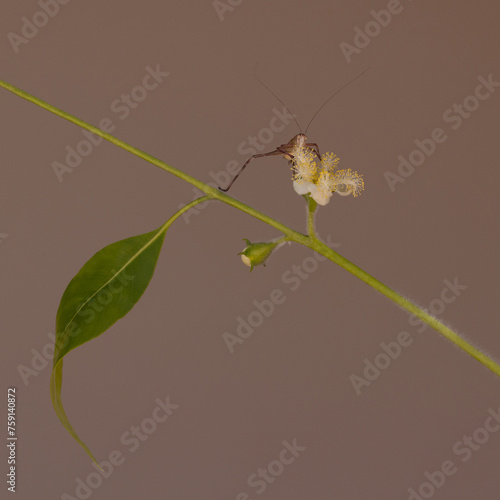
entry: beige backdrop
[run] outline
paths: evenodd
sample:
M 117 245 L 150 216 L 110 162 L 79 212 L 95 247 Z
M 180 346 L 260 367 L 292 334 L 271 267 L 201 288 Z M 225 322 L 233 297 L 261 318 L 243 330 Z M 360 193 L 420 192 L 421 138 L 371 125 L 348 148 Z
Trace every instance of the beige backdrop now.
M 105 142 L 93 145 L 75 126 L 3 90 L 0 94 L 2 160 L 0 245 L 2 300 L 2 413 L 5 417 L 7 387 L 18 387 L 17 498 L 229 499 L 394 499 L 497 500 L 499 496 L 500 418 L 500 379 L 432 331 L 410 322 L 407 314 L 353 276 L 297 245 L 281 248 L 268 264 L 249 273 L 238 257 L 245 237 L 258 242 L 279 236 L 275 230 L 229 207 L 214 203 L 177 222 L 168 233 L 152 284 L 132 312 L 99 338 L 71 353 L 66 359 L 63 397 L 71 422 L 102 463 L 107 477 L 103 478 L 56 418 L 49 396 L 50 348 L 58 304 L 66 285 L 87 259 L 106 244 L 154 229 L 194 196 L 191 186 Z M 372 68 L 327 105 L 308 129 L 310 139 L 341 157 L 342 165 L 364 174 L 366 190 L 358 199 L 336 197 L 316 216 L 319 230 L 343 255 L 441 318 L 495 358 L 500 359 L 498 323 L 498 176 L 500 88 L 498 2 L 486 0 L 311 2 L 230 0 L 196 2 L 24 0 L 1 6 L 1 78 L 97 126 L 106 117 L 116 136 L 205 181 L 225 178 L 228 164 L 241 164 L 251 152 L 251 140 L 264 152 L 286 142 L 299 131 L 278 102 L 252 76 L 257 62 L 259 75 L 295 113 L 302 128 L 327 97 L 366 68 Z M 230 193 L 299 230 L 304 229 L 304 202 L 292 190 L 289 167 L 281 157 L 255 160 Z M 238 332 L 248 337 L 231 353 L 222 335 L 235 334 L 242 321 L 254 324 Z M 7 471 L 7 449 L 3 449 L 2 470 Z

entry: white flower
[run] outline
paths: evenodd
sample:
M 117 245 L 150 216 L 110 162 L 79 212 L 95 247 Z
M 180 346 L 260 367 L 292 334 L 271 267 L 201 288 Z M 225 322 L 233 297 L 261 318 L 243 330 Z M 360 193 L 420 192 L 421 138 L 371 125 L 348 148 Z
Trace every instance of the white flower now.
M 317 187 L 314 183 L 307 181 L 303 179 L 297 179 L 293 181 L 293 186 L 296 193 L 300 195 L 311 194 L 317 192 Z
M 300 195 L 304 195 L 308 194 L 319 204 L 323 206 L 328 204 L 333 193 L 336 192 L 342 196 L 352 195 L 357 197 L 364 188 L 363 177 L 354 172 L 349 169 L 345 170 L 336 170 L 340 159 L 333 153 L 326 153 L 322 155 L 319 168 L 315 160 L 315 155 L 311 149 L 303 146 L 295 146 L 290 155 L 292 159 L 293 181 L 294 190 Z
M 332 177 L 331 173 L 324 171 L 320 173 L 316 186 L 317 188 L 315 193 L 311 193 L 312 198 L 320 205 L 324 206 L 328 204 L 332 195 Z

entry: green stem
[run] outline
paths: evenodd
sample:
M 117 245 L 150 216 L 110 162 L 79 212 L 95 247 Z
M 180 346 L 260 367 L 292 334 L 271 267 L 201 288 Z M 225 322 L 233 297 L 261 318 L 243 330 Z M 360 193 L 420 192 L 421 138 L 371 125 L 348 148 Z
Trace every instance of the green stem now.
M 309 195 L 304 195 L 307 201 L 308 207 L 308 218 L 307 222 L 308 230 L 308 235 L 315 240 L 316 236 L 314 220 L 314 217 L 317 206 L 317 202 Z
M 497 375 L 500 376 L 500 366 L 482 352 L 461 337 L 434 317 L 423 310 L 351 262 L 319 240 L 311 241 L 311 245 L 306 245 L 353 274 L 363 281 L 413 315 L 414 315 L 426 323 L 439 333 L 452 342 L 458 347 L 474 358 Z
M 233 198 L 221 191 L 191 176 L 139 149 L 134 147 L 129 144 L 70 114 L 0 79 L 0 86 L 16 95 L 25 99 L 56 115 L 69 121 L 97 135 L 119 147 L 152 164 L 174 175 L 198 188 L 211 198 L 220 200 L 227 204 L 239 209 L 248 214 L 272 226 L 287 235 L 296 237 L 305 236 L 247 205 Z
M 314 200 L 308 199 L 308 236 L 292 229 L 268 216 L 185 173 L 91 125 L 84 121 L 51 105 L 4 81 L 0 80 L 0 86 L 21 97 L 93 133 L 191 184 L 201 190 L 207 195 L 207 199 L 217 199 L 254 217 L 282 232 L 290 241 L 294 241 L 314 250 L 350 272 L 400 306 L 426 323 L 438 332 L 499 376 L 500 376 L 500 366 L 443 324 L 411 302 L 373 277 L 317 239 L 314 230 L 314 212 L 316 208 Z

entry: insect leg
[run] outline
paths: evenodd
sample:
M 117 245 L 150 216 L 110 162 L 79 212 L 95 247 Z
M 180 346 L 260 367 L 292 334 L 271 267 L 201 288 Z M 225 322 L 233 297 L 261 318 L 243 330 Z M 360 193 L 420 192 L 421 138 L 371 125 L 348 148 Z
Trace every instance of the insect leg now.
M 247 160 L 242 166 L 233 178 L 227 187 L 228 188 L 223 188 L 219 187 L 219 190 L 226 192 L 229 190 L 235 181 L 250 162 L 252 159 L 262 157 L 278 155 L 282 155 L 283 153 L 277 150 L 273 150 L 275 151 L 267 152 L 269 153 L 256 154 L 247 159 Z

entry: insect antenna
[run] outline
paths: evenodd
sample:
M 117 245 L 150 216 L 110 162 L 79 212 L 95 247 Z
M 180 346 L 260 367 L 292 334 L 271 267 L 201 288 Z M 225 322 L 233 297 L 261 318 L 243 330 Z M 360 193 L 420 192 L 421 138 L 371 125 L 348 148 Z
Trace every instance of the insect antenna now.
M 254 69 L 254 75 L 257 80 L 273 97 L 279 101 L 290 114 L 295 122 L 300 132 L 302 133 L 302 129 L 299 124 L 295 116 L 282 100 L 258 77 L 256 70 L 257 68 L 257 64 L 255 64 Z
M 366 69 L 354 78 L 333 93 L 319 108 L 315 113 L 309 122 L 305 130 L 304 134 L 307 134 L 307 131 L 309 127 L 314 119 L 318 114 L 328 103 L 334 97 L 349 85 L 359 78 L 370 69 L 372 68 L 369 67 Z

